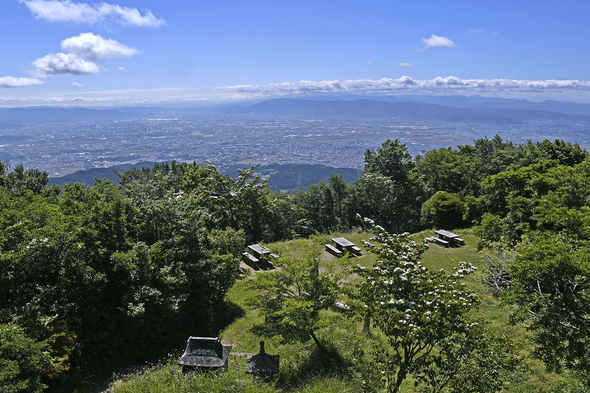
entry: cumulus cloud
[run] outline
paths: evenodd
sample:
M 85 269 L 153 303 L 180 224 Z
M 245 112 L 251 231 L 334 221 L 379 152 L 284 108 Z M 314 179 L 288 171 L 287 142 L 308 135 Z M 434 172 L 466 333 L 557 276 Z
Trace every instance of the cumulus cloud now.
M 430 38 L 422 38 L 423 46 L 422 50 L 426 50 L 439 47 L 442 48 L 447 48 L 454 47 L 455 43 L 447 37 L 439 36 L 432 34 Z
M 123 71 L 127 70 L 126 69 L 125 67 L 118 67 L 118 70 Z
M 76 82 L 72 82 L 72 84 L 71 85 L 75 87 L 85 87 L 85 84 L 80 83 Z
M 87 61 L 75 54 L 70 54 L 61 53 L 53 54 L 51 53 L 36 60 L 32 63 L 35 67 L 34 74 L 39 77 L 45 77 L 56 74 L 92 75 L 94 75 L 102 71 L 102 67 L 92 62 Z
M 32 86 L 37 86 L 42 85 L 46 82 L 36 78 L 18 78 L 10 76 L 6 76 L 4 77 L 0 77 L 0 87 L 7 88 L 25 87 Z
M 375 65 L 375 63 L 370 60 L 368 60 L 367 63 L 369 65 Z
M 91 33 L 84 33 L 77 36 L 66 39 L 61 42 L 61 48 L 68 53 L 49 54 L 36 60 L 32 63 L 35 68 L 32 73 L 37 77 L 42 78 L 57 74 L 94 75 L 104 70 L 104 68 L 94 62 L 97 61 L 102 61 L 110 59 L 114 57 L 129 57 L 139 53 L 137 49 L 126 46 L 112 39 L 106 39 L 98 35 Z
M 412 65 L 410 63 L 406 62 L 399 62 L 398 65 L 400 68 L 410 68 Z
M 98 61 L 102 61 L 110 59 L 114 57 L 129 57 L 139 54 L 138 50 L 124 45 L 113 39 L 106 39 L 98 35 L 91 33 L 82 33 L 80 35 L 66 39 L 61 42 L 61 46 L 62 50 L 72 53 L 86 60 Z
M 136 27 L 158 27 L 166 24 L 165 20 L 156 18 L 150 10 L 143 10 L 142 14 L 138 9 L 103 3 L 91 5 L 84 3 L 75 3 L 70 0 L 19 0 L 20 3 L 25 5 L 35 17 L 35 18 L 50 22 L 70 22 L 94 24 L 101 22 L 107 19 L 112 19 L 124 25 Z

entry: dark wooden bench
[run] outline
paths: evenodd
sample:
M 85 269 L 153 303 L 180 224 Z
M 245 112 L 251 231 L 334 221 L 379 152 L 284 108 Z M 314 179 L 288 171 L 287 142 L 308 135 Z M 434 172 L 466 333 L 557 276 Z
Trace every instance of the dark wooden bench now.
M 326 250 L 327 251 L 336 256 L 338 256 L 342 255 L 342 252 L 335 247 L 329 244 L 325 244 Z

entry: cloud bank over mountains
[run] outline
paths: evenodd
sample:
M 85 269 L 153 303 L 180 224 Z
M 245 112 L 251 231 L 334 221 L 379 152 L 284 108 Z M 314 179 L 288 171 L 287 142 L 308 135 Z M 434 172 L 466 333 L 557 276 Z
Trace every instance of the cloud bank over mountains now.
M 135 8 L 123 7 L 111 4 L 103 3 L 91 5 L 84 3 L 74 3 L 69 0 L 57 1 L 59 0 L 19 0 L 20 3 L 25 5 L 36 18 L 49 22 L 70 22 L 91 24 L 95 24 L 109 19 L 127 26 L 138 27 L 158 27 L 166 25 L 166 21 L 155 17 L 150 10 L 144 10 L 143 14 Z
M 549 90 L 579 90 L 590 91 L 590 81 L 568 80 L 537 80 L 485 79 L 462 79 L 452 76 L 423 80 L 416 80 L 408 76 L 403 76 L 397 79 L 387 78 L 371 80 L 323 81 L 319 82 L 307 81 L 262 85 L 247 85 L 228 87 L 224 89 L 257 95 L 270 95 L 275 94 L 280 95 L 303 94 L 315 92 L 332 93 L 361 94 L 414 93 L 430 93 L 459 94 L 483 92 L 500 92 L 517 90 L 523 92 L 539 92 Z
M 55 105 L 79 105 L 82 101 L 86 106 L 147 105 L 160 105 L 171 104 L 198 105 L 208 103 L 237 102 L 246 100 L 263 99 L 282 97 L 320 97 L 324 95 L 348 94 L 361 96 L 382 95 L 429 94 L 440 95 L 488 95 L 530 99 L 560 99 L 564 93 L 575 93 L 586 102 L 590 102 L 590 81 L 572 80 L 523 80 L 501 79 L 461 79 L 453 76 L 422 80 L 417 80 L 407 76 L 403 76 L 397 79 L 387 78 L 375 80 L 315 81 L 306 81 L 259 85 L 241 85 L 211 88 L 192 89 L 170 88 L 80 92 L 38 96 L 33 99 L 23 98 L 0 97 L 0 106 Z

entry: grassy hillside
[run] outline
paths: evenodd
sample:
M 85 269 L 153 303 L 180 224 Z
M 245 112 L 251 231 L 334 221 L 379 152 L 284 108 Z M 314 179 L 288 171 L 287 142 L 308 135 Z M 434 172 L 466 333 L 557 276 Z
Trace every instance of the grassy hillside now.
M 256 274 L 252 271 L 230 291 L 227 301 L 243 310 L 242 316 L 226 327 L 220 334 L 224 343 L 233 345 L 228 372 L 211 375 L 191 374 L 183 375 L 173 360 L 158 366 L 149 366 L 142 371 L 117 380 L 110 391 L 114 393 L 157 392 L 186 392 L 191 391 L 214 392 L 340 392 L 383 391 L 375 363 L 386 340 L 377 331 L 365 336 L 359 319 L 332 311 L 326 311 L 322 314 L 321 325 L 318 336 L 330 349 L 332 356 L 328 357 L 320 353 L 312 341 L 301 344 L 288 344 L 276 339 L 265 339 L 267 353 L 281 355 L 281 373 L 269 380 L 259 379 L 245 373 L 246 355 L 258 353 L 258 343 L 262 338 L 253 334 L 252 327 L 264 319 L 247 304 L 259 293 L 247 288 L 247 280 L 256 280 Z M 506 385 L 504 392 L 582 392 L 575 388 L 575 381 L 566 375 L 559 375 L 546 372 L 543 365 L 530 357 L 532 347 L 528 340 L 525 326 L 509 324 L 510 311 L 479 281 L 479 272 L 466 280 L 466 284 L 478 294 L 481 302 L 473 317 L 486 322 L 489 328 L 511 340 L 522 359 L 517 378 Z M 480 267 L 482 263 L 475 250 L 476 238 L 469 230 L 457 231 L 465 241 L 465 246 L 458 248 L 445 248 L 432 244 L 422 257 L 423 263 L 431 269 L 452 271 L 459 261 L 466 261 Z M 329 242 L 331 237 L 343 235 L 361 247 L 363 257 L 349 259 L 350 265 L 359 264 L 370 267 L 375 261 L 375 257 L 367 251 L 362 242 L 371 236 L 365 232 L 325 235 L 323 242 Z M 269 245 L 282 255 L 298 257 L 302 254 L 309 241 L 300 239 Z M 413 392 L 415 387 L 410 377 L 403 386 L 403 392 Z M 424 237 L 433 235 L 432 231 L 425 231 L 414 235 L 416 241 L 421 241 Z M 323 253 L 323 259 L 333 258 L 329 254 Z

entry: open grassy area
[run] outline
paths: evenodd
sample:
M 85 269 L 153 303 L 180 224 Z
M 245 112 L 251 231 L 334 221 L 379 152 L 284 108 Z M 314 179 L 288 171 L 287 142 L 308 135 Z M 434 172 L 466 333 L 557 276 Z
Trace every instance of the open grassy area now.
M 376 364 L 386 341 L 375 330 L 368 336 L 363 333 L 361 321 L 357 318 L 328 310 L 323 312 L 318 336 L 330 349 L 332 356 L 326 356 L 319 352 L 313 342 L 289 344 L 274 338 L 257 337 L 251 328 L 264 320 L 247 303 L 259 293 L 248 288 L 245 281 L 256 279 L 256 273 L 252 272 L 234 286 L 228 296 L 228 301 L 241 308 L 244 314 L 219 333 L 225 344 L 233 345 L 228 371 L 212 374 L 183 374 L 174 362 L 147 368 L 143 371 L 116 381 L 110 390 L 114 393 L 161 392 L 359 392 L 383 391 Z M 528 392 L 579 392 L 575 380 L 566 375 L 560 375 L 546 372 L 542 363 L 529 357 L 532 350 L 525 327 L 521 325 L 511 325 L 509 321 L 510 309 L 501 303 L 479 279 L 480 271 L 465 281 L 478 295 L 480 300 L 479 308 L 473 312 L 473 317 L 512 341 L 522 359 L 519 375 L 505 387 L 505 392 L 523 393 Z M 469 230 L 458 230 L 458 234 L 465 240 L 465 245 L 457 248 L 446 248 L 431 244 L 422 257 L 423 263 L 431 269 L 450 271 L 462 260 L 477 266 L 482 264 L 475 247 L 477 239 Z M 263 338 L 266 343 L 267 353 L 281 355 L 281 372 L 268 381 L 245 374 L 246 354 L 258 354 L 259 342 Z M 348 259 L 350 265 L 372 266 L 376 257 L 368 252 L 361 241 L 369 239 L 370 234 L 362 232 L 343 233 L 337 233 L 321 237 L 320 241 L 328 243 L 331 237 L 344 236 L 362 248 L 362 257 Z M 301 257 L 310 240 L 299 239 L 267 245 L 283 256 Z M 434 235 L 431 230 L 413 235 L 414 239 L 421 242 L 424 237 Z M 411 377 L 403 386 L 403 392 L 414 392 L 414 387 Z M 334 258 L 325 252 L 323 258 Z

